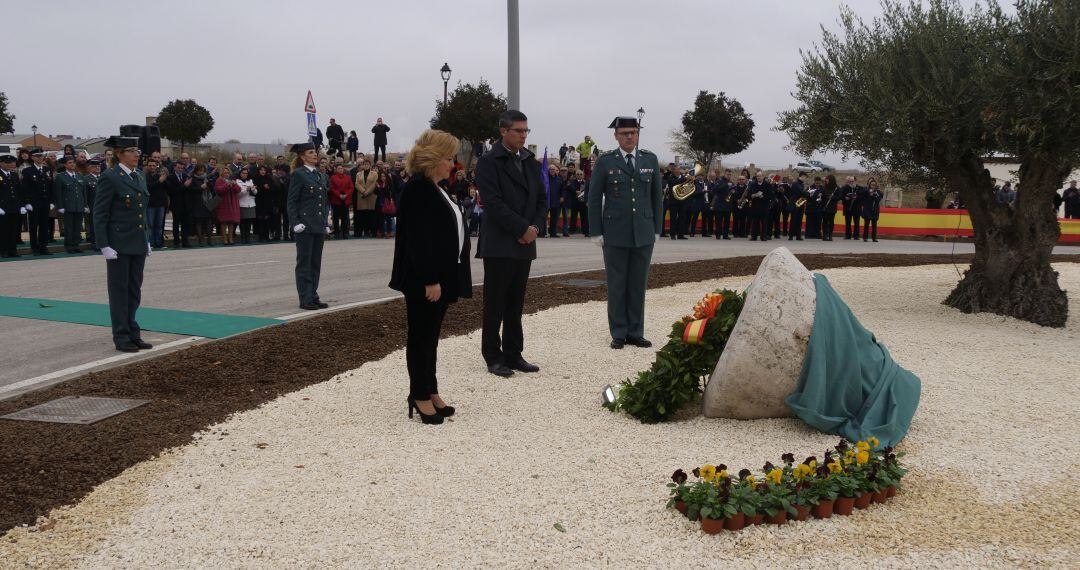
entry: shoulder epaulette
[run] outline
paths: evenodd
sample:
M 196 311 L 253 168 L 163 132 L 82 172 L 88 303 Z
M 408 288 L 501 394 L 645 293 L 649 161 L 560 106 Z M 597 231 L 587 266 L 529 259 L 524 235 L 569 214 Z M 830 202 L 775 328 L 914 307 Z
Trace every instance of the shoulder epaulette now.
M 639 148 L 640 149 L 638 149 L 640 153 L 647 154 L 655 156 L 655 154 L 648 150 Z
M 601 154 L 601 156 L 612 156 L 616 155 L 618 151 L 613 149 L 613 150 L 606 151 Z

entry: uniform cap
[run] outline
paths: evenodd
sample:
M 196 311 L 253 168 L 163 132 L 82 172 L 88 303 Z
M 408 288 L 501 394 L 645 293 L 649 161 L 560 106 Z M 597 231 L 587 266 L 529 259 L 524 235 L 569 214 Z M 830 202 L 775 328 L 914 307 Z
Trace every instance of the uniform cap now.
M 621 116 L 614 119 L 608 128 L 616 129 L 621 128 L 641 128 L 636 117 L 629 117 Z
M 13 163 L 17 162 L 17 160 L 15 156 L 9 155 L 2 155 L 4 156 L 0 156 L 0 163 Z
M 45 154 L 44 153 L 44 151 L 42 147 L 31 147 L 27 149 L 31 156 L 36 156 Z
M 139 139 L 134 137 L 125 137 L 113 135 L 115 136 L 110 136 L 104 144 L 105 147 L 116 149 L 138 148 Z
M 100 158 L 93 158 L 88 161 L 89 166 L 100 166 L 104 164 L 104 160 Z
M 314 150 L 315 148 L 314 144 L 311 141 L 303 143 L 298 143 L 291 146 L 290 151 L 297 154 L 301 154 L 308 150 Z

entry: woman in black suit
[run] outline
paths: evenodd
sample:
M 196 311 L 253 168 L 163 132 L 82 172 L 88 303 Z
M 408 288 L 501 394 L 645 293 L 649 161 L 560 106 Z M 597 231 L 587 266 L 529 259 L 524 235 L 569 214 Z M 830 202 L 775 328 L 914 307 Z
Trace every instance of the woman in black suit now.
M 424 424 L 440 424 L 456 411 L 439 396 L 436 375 L 437 349 L 441 326 L 448 304 L 472 296 L 470 261 L 470 243 L 461 210 L 435 182 L 448 177 L 460 144 L 457 138 L 443 131 L 426 130 L 417 140 L 406 160 L 406 168 L 412 177 L 403 189 L 397 212 L 397 229 L 390 287 L 403 293 L 406 301 L 407 331 L 406 361 L 410 380 L 409 417 L 418 412 Z

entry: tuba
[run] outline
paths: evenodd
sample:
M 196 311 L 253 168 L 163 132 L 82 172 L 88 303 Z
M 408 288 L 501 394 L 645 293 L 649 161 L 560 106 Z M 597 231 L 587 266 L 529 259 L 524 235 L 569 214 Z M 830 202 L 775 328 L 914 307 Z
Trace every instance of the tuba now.
M 672 196 L 677 200 L 682 201 L 690 197 L 695 192 L 695 176 L 702 175 L 705 171 L 705 167 L 698 163 L 695 166 L 693 175 L 690 180 L 684 183 L 672 186 Z

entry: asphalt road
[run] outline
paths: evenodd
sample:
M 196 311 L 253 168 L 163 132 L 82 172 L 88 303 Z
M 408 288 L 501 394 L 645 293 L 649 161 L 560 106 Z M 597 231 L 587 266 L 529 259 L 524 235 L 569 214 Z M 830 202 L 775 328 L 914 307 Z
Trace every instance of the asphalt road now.
M 299 310 L 293 275 L 295 248 L 290 242 L 255 246 L 201 248 L 157 251 L 147 262 L 142 303 L 148 307 L 279 318 L 313 314 Z M 143 338 L 156 346 L 154 350 L 131 356 L 114 351 L 109 328 L 7 317 L 0 317 L 4 340 L 4 361 L 0 369 L 0 399 L 74 377 L 83 373 L 155 355 L 202 339 L 146 331 Z M 396 296 L 387 286 L 392 260 L 393 240 L 352 240 L 327 242 L 319 296 L 333 308 Z M 106 303 L 104 260 L 99 256 L 33 259 L 0 264 L 0 291 L 1 295 Z M 941 242 L 886 240 L 877 243 L 856 241 L 752 242 L 744 240 L 720 241 L 698 237 L 687 241 L 660 240 L 653 255 L 654 263 L 762 254 L 784 244 L 796 253 L 822 253 L 853 254 L 862 252 L 939 254 L 948 253 L 953 245 Z M 532 269 L 533 276 L 602 268 L 601 250 L 583 237 L 540 240 L 539 257 Z M 473 260 L 473 280 L 482 283 L 483 271 L 481 260 Z M 956 253 L 973 252 L 971 244 L 956 244 Z M 1067 253 L 1078 248 L 1060 247 L 1056 251 Z

